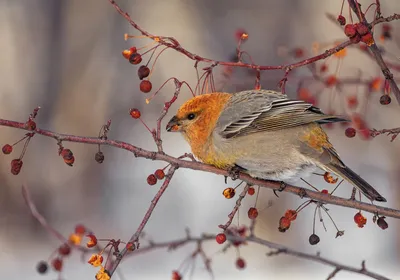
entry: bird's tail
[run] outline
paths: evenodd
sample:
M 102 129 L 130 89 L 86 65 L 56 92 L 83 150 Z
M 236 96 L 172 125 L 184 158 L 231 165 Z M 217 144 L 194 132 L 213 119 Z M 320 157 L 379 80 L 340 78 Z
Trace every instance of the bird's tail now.
M 343 167 L 332 163 L 328 165 L 329 170 L 330 169 L 335 173 L 348 181 L 360 190 L 365 196 L 371 200 L 374 200 L 382 202 L 386 202 L 387 200 L 382 196 L 368 183 L 358 175 L 349 168 L 346 166 Z

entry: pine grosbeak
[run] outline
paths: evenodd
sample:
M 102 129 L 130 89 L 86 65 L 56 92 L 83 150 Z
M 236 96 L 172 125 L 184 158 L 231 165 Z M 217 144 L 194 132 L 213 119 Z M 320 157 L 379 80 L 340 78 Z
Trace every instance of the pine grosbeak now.
M 320 125 L 327 123 L 349 121 L 341 117 L 325 114 L 319 109 L 304 101 L 288 99 L 286 95 L 271 90 L 249 90 L 236 93 L 215 93 L 199 95 L 184 103 L 167 125 L 167 131 L 177 131 L 181 132 L 190 145 L 194 155 L 205 163 L 210 164 L 223 169 L 238 168 L 253 177 L 278 181 L 292 180 L 310 174 L 319 168 L 326 171 L 335 173 L 347 180 L 371 200 L 386 201 L 375 189 L 343 163 Z

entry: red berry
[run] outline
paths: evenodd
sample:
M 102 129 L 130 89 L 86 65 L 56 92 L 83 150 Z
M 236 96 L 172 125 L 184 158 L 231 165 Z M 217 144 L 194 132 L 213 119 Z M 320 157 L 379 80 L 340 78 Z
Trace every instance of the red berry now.
M 142 80 L 140 84 L 140 89 L 142 92 L 147 93 L 151 91 L 152 87 L 152 83 L 148 80 Z
M 325 84 L 329 87 L 335 85 L 337 83 L 337 79 L 335 75 L 331 75 L 327 77 L 325 81 Z
M 173 271 L 172 274 L 172 280 L 181 280 L 182 278 L 182 277 L 178 271 Z
M 150 73 L 150 69 L 145 65 L 141 65 L 138 70 L 138 76 L 141 81 L 144 78 L 148 77 Z
M 223 244 L 226 240 L 226 235 L 224 233 L 220 233 L 216 235 L 216 242 L 219 244 Z
M 230 199 L 234 197 L 235 195 L 235 189 L 233 188 L 226 188 L 225 190 L 224 188 L 223 194 L 225 198 Z
M 329 194 L 328 190 L 324 189 L 320 192 L 324 194 Z
M 356 44 L 360 42 L 361 40 L 361 36 L 357 33 L 356 35 L 350 38 L 350 41 L 354 44 Z
M 53 260 L 51 264 L 54 270 L 59 271 L 63 270 L 62 269 L 62 266 L 63 264 L 61 259 L 60 258 L 57 258 L 53 259 Z
M 354 217 L 354 220 L 358 227 L 363 228 L 367 221 L 367 219 L 363 216 L 361 212 L 357 212 Z
M 351 138 L 355 137 L 356 133 L 356 130 L 354 128 L 350 127 L 349 127 L 345 130 L 345 135 L 350 138 Z
M 366 34 L 361 37 L 361 41 L 365 43 L 366 45 L 371 46 L 374 42 L 374 41 L 373 37 L 371 33 L 368 33 Z
M 236 261 L 236 267 L 239 269 L 244 269 L 246 265 L 245 261 L 241 258 L 238 258 Z
M 380 98 L 380 104 L 383 105 L 387 105 L 391 103 L 391 99 L 390 96 L 385 94 L 386 95 L 382 95 Z M 4 153 L 4 150 L 3 151 Z
M 122 54 L 124 57 L 125 58 L 129 60 L 129 59 L 132 54 L 137 52 L 137 51 L 136 47 L 131 47 L 130 49 L 126 50 L 123 51 Z
M 126 245 L 126 249 L 129 251 L 134 251 L 136 247 L 134 243 L 130 242 L 129 241 Z
M 280 232 L 284 232 L 289 229 L 291 224 L 291 220 L 289 218 L 285 217 L 281 217 L 279 222 L 279 226 L 278 229 Z
M 36 268 L 38 272 L 38 273 L 42 274 L 46 273 L 48 269 L 48 265 L 47 262 L 43 261 L 41 261 L 37 264 L 37 268 Z
M 235 35 L 236 39 L 239 41 L 243 39 L 243 35 L 246 34 L 248 33 L 244 30 L 244 29 L 240 28 L 236 30 Z
M 328 70 L 328 66 L 324 63 L 325 64 L 322 64 L 320 68 L 320 72 L 324 73 L 325 72 Z
M 71 247 L 67 244 L 62 244 L 64 245 L 61 245 L 58 249 L 59 254 L 63 256 L 65 256 L 69 255 L 71 251 Z
M 369 30 L 367 26 L 363 23 L 359 23 L 355 25 L 357 26 L 356 27 L 357 33 L 361 35 L 362 36 L 370 32 L 369 31 Z
M 248 192 L 248 194 L 252 196 L 253 195 L 255 194 L 255 190 L 254 187 L 249 187 Z
M 294 57 L 296 58 L 300 58 L 304 56 L 304 53 L 303 49 L 299 48 L 296 48 L 294 51 Z
M 23 163 L 21 159 L 13 159 L 11 162 L 11 172 L 13 175 L 17 175 L 19 174 L 22 167 Z
M 154 174 L 157 179 L 160 180 L 164 179 L 165 175 L 164 171 L 161 169 L 157 169 Z
M 68 165 L 72 167 L 75 160 L 74 156 L 72 156 L 72 157 L 68 159 L 64 159 L 64 162 Z
M 32 120 L 30 120 L 26 122 L 25 125 L 27 129 L 31 130 L 35 130 L 36 128 L 36 123 Z
M 80 224 L 79 224 L 75 226 L 75 230 L 74 230 L 76 234 L 80 235 L 84 235 L 86 233 L 86 229 L 84 225 Z
M 5 144 L 2 148 L 2 152 L 5 154 L 10 154 L 12 152 L 13 148 L 11 145 L 7 144 Z
M 340 15 L 337 17 L 337 21 L 338 21 L 341 26 L 342 24 L 342 26 L 346 24 L 346 20 L 344 16 Z
M 150 185 L 155 185 L 157 183 L 157 179 L 155 175 L 154 174 L 150 174 L 147 178 L 147 183 Z
M 388 228 L 388 224 L 385 220 L 386 217 L 382 216 L 380 217 L 379 217 L 377 221 L 377 225 L 382 229 L 384 230 Z
M 135 119 L 139 119 L 141 117 L 141 113 L 138 109 L 134 108 L 132 108 L 131 110 L 130 108 L 130 113 L 131 117 Z
M 249 219 L 256 219 L 258 215 L 258 211 L 255 207 L 251 207 L 248 211 L 248 215 Z
M 140 63 L 141 63 L 142 59 L 142 56 L 139 54 L 135 52 L 136 53 L 132 53 L 129 58 L 129 62 L 132 64 L 136 65 Z
M 297 212 L 296 210 L 292 210 L 290 209 L 286 211 L 284 215 L 285 218 L 289 219 L 289 221 L 294 221 L 297 217 Z
M 357 32 L 355 25 L 351 24 L 347 24 L 344 29 L 344 32 L 346 36 L 350 38 L 355 36 Z
M 73 154 L 71 150 L 69 149 L 62 149 L 62 152 L 61 150 L 60 154 L 63 158 L 65 160 L 71 159 L 73 156 Z

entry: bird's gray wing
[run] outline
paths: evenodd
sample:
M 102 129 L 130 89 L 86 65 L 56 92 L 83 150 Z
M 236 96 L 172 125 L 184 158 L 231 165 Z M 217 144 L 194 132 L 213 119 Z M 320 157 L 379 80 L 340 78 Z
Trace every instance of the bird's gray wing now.
M 259 90 L 251 90 L 233 94 L 232 98 L 228 102 L 220 116 L 217 123 L 215 132 L 224 138 L 230 138 L 247 135 L 258 132 L 280 130 L 315 122 L 320 124 L 327 123 L 349 121 L 346 119 L 331 115 L 326 115 L 318 108 L 309 103 L 299 100 L 292 100 L 287 98 L 287 96 L 275 91 Z

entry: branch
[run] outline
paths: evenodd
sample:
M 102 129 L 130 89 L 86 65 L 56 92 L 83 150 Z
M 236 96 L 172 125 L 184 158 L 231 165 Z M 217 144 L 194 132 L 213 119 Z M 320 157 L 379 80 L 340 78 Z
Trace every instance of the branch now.
M 106 145 L 126 150 L 132 152 L 136 158 L 138 157 L 167 162 L 174 166 L 212 173 L 217 175 L 230 176 L 229 171 L 217 168 L 213 166 L 198 162 L 183 160 L 162 153 L 146 150 L 125 142 L 107 139 L 102 139 L 94 137 L 86 137 L 57 133 L 47 130 L 37 128 L 33 131 L 26 128 L 24 123 L 8 120 L 0 119 L 0 126 L 6 126 L 30 131 L 48 137 L 53 138 L 60 142 L 64 141 L 69 142 L 81 143 L 97 145 Z M 302 198 L 307 197 L 313 200 L 323 203 L 336 205 L 366 211 L 375 214 L 396 218 L 400 218 L 400 210 L 378 206 L 372 204 L 346 199 L 323 193 L 287 184 L 283 191 L 297 195 Z M 242 180 L 251 185 L 256 185 L 273 190 L 282 190 L 280 182 L 271 181 L 256 179 L 244 173 L 240 173 L 238 179 Z
M 382 134 L 392 135 L 391 140 L 392 143 L 400 133 L 400 126 L 399 128 L 385 129 L 378 130 L 374 129 L 372 129 L 370 131 L 370 135 L 373 137 L 375 137 Z
M 400 90 L 394 80 L 393 75 L 387 66 L 385 62 L 382 57 L 381 53 L 379 49 L 375 43 L 373 43 L 373 44 L 369 46 L 369 49 L 372 53 L 377 63 L 381 69 L 384 76 L 391 86 L 392 91 L 396 98 L 399 104 L 400 104 Z M 360 5 L 356 0 L 348 0 L 348 2 L 351 8 L 357 16 L 360 22 L 364 23 L 365 25 L 369 27 L 369 31 L 372 33 L 370 26 L 370 25 L 366 19 L 364 14 L 361 10 Z

